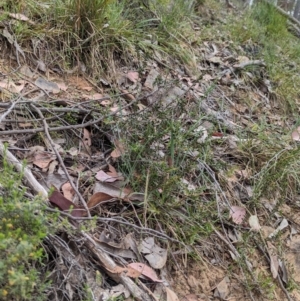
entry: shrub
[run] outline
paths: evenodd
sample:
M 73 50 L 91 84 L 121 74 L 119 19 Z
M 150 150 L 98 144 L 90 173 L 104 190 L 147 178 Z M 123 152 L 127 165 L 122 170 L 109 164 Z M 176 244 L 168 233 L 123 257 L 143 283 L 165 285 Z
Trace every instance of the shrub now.
M 25 196 L 25 190 L 21 188 L 23 175 L 14 171 L 13 167 L 3 157 L 0 175 L 0 300 L 42 300 L 45 287 L 41 278 L 38 268 L 44 255 L 43 249 L 41 243 L 47 232 L 46 216 L 42 214 L 43 208 L 42 201 L 38 198 L 30 199 Z

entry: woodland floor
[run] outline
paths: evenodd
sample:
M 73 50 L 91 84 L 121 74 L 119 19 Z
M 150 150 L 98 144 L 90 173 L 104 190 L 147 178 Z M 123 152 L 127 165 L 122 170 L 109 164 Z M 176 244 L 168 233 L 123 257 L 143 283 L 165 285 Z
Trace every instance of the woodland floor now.
M 49 211 L 65 211 L 64 230 L 50 235 L 45 241 L 45 249 L 49 255 L 42 272 L 49 272 L 52 286 L 47 292 L 49 300 L 84 300 L 81 283 L 85 283 L 90 293 L 90 300 L 135 300 L 128 296 L 138 286 L 144 293 L 135 299 L 196 301 L 221 300 L 300 300 L 300 199 L 297 183 L 287 175 L 287 192 L 283 195 L 277 186 L 281 177 L 274 173 L 274 178 L 261 177 L 284 165 L 288 166 L 289 153 L 297 155 L 299 136 L 294 115 L 287 116 L 273 87 L 280 84 L 270 80 L 264 59 L 259 56 L 259 44 L 238 45 L 216 28 L 215 37 L 194 46 L 194 66 L 185 66 L 175 59 L 166 59 L 160 56 L 139 62 L 115 63 L 114 72 L 96 80 L 85 73 L 80 64 L 73 70 L 65 73 L 55 67 L 37 66 L 23 59 L 20 50 L 16 47 L 3 52 L 0 64 L 1 109 L 0 140 L 21 163 L 25 159 L 29 169 L 45 191 L 55 190 L 49 199 Z M 203 18 L 213 32 L 215 24 L 221 25 L 211 9 L 203 10 Z M 38 193 L 40 188 L 27 186 L 29 194 Z M 226 7 L 223 14 L 234 14 L 236 8 Z M 130 290 L 127 278 L 139 279 L 132 282 L 136 287 Z M 195 35 L 203 33 L 195 24 Z

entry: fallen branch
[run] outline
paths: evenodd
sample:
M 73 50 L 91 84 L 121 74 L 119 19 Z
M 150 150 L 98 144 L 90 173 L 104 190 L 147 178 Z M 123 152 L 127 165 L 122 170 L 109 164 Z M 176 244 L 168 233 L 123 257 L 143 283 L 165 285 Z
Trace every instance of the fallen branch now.
M 156 90 L 145 96 L 132 100 L 131 102 L 106 116 L 102 116 L 94 120 L 89 121 L 85 123 L 74 125 L 63 126 L 57 127 L 49 127 L 48 130 L 49 132 L 54 131 L 62 131 L 72 129 L 76 129 L 85 128 L 101 122 L 105 118 L 109 116 L 113 116 L 117 114 L 123 110 L 131 106 L 135 103 L 141 100 L 149 97 L 158 91 Z M 29 133 L 33 133 L 44 132 L 44 128 L 42 127 L 40 128 L 30 129 L 20 130 L 16 130 L 0 131 L 0 136 L 3 135 L 22 134 Z
M 37 181 L 29 168 L 20 163 L 18 159 L 5 147 L 1 141 L 0 142 L 0 154 L 3 158 L 5 156 L 9 163 L 13 165 L 17 170 L 18 172 L 23 173 L 24 173 L 24 177 L 32 190 L 37 194 L 41 196 L 46 200 L 48 197 L 48 193 L 42 185 Z

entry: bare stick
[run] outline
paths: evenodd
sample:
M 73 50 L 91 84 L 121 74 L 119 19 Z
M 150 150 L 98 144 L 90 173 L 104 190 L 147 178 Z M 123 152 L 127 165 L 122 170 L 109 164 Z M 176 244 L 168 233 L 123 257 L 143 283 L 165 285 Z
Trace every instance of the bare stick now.
M 2 157 L 6 156 L 6 158 L 10 164 L 12 164 L 20 173 L 24 172 L 24 176 L 27 181 L 29 185 L 33 190 L 36 193 L 42 196 L 46 200 L 48 197 L 48 193 L 45 189 L 35 178 L 32 173 L 30 169 L 26 167 L 22 164 L 19 161 L 10 151 L 6 149 L 2 142 L 0 140 L 0 154 Z
M 8 110 L 0 116 L 0 124 L 6 116 L 9 115 L 17 103 L 18 102 L 18 98 L 15 102 L 10 103 L 10 106 Z
M 156 230 L 150 228 L 146 228 L 139 226 L 136 225 L 121 219 L 115 218 L 109 218 L 97 217 L 96 220 L 100 222 L 114 222 L 120 224 L 126 225 L 138 230 L 141 232 L 144 232 L 150 234 L 159 238 L 175 242 L 187 247 L 184 243 L 173 238 L 172 238 L 165 234 Z M 69 218 L 70 219 L 77 221 L 84 220 L 95 220 L 95 218 L 93 217 L 75 217 L 68 213 L 63 211 L 59 211 L 61 215 L 63 215 Z M 57 212 L 57 209 L 47 208 L 45 209 L 48 211 L 53 212 Z
M 65 126 L 55 127 L 52 128 L 48 127 L 48 132 L 54 131 L 58 131 L 72 129 L 76 129 L 83 128 L 99 123 L 106 117 L 115 115 L 121 111 L 142 99 L 147 98 L 156 92 L 157 90 L 154 91 L 144 97 L 138 98 L 131 101 L 131 102 L 108 115 L 106 116 L 102 116 L 97 119 L 81 124 Z M 34 128 L 36 129 L 18 130 L 0 131 L 0 136 L 3 135 L 21 134 L 28 133 L 33 133 L 44 132 L 44 128 Z

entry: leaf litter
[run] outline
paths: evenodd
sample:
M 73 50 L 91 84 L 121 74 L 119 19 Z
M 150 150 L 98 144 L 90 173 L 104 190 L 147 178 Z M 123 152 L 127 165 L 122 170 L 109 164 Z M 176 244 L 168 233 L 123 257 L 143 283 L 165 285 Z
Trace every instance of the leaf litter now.
M 119 71 L 119 97 L 105 97 L 112 94 L 110 88 L 113 84 L 108 80 L 99 81 L 104 84 L 99 88 L 81 75 L 61 77 L 54 76 L 47 80 L 40 71 L 48 69 L 40 58 L 38 68 L 31 68 L 24 64 L 19 70 L 29 81 L 21 81 L 13 75 L 0 81 L 0 89 L 6 93 L 5 100 L 10 99 L 13 94 L 26 94 L 27 100 L 38 99 L 38 108 L 50 114 L 45 117 L 49 128 L 62 127 L 57 133 L 68 140 L 59 145 L 58 151 L 62 156 L 62 161 L 53 153 L 49 144 L 40 147 L 40 141 L 47 140 L 43 134 L 38 144 L 36 137 L 27 139 L 26 135 L 32 133 L 44 133 L 42 121 L 32 115 L 23 104 L 18 104 L 1 124 L 1 142 L 8 142 L 10 147 L 14 147 L 12 135 L 22 148 L 30 151 L 15 151 L 21 161 L 25 157 L 33 172 L 40 175 L 39 181 L 46 183 L 47 191 L 54 190 L 49 197 L 50 203 L 72 220 L 73 216 L 79 225 L 88 215 L 87 208 L 93 217 L 108 219 L 98 223 L 92 231 L 95 245 L 119 263 L 114 269 L 105 268 L 104 278 L 109 279 L 110 274 L 124 274 L 132 278 L 140 278 L 142 282 L 162 283 L 163 268 L 167 270 L 167 277 L 172 287 L 164 287 L 166 300 L 206 300 L 214 298 L 238 300 L 243 293 L 233 276 L 231 280 L 222 267 L 230 266 L 237 257 L 235 246 L 242 242 L 241 231 L 259 232 L 263 230 L 259 222 L 266 223 L 267 219 L 256 214 L 249 217 L 248 226 L 245 220 L 247 203 L 253 196 L 253 170 L 248 166 L 238 166 L 241 154 L 237 146 L 244 142 L 238 135 L 240 129 L 255 128 L 254 122 L 248 111 L 259 102 L 265 104 L 266 118 L 273 122 L 275 117 L 269 105 L 272 94 L 272 86 L 263 79 L 260 87 L 252 87 L 246 81 L 247 76 L 254 77 L 250 70 L 243 70 L 248 66 L 255 66 L 265 73 L 264 62 L 250 59 L 247 55 L 239 55 L 236 50 L 221 42 L 206 41 L 201 47 L 199 57 L 199 70 L 204 71 L 199 81 L 175 64 L 173 72 L 166 71 L 161 65 L 153 62 L 146 67 L 143 75 L 130 67 L 128 72 Z M 222 240 L 211 235 L 204 243 L 194 243 L 195 252 L 205 259 L 203 267 L 195 266 L 193 262 L 180 262 L 176 268 L 171 267 L 170 253 L 188 255 L 188 248 L 174 251 L 166 246 L 166 236 L 157 237 L 148 229 L 142 228 L 139 218 L 140 209 L 145 199 L 146 191 L 134 191 L 126 176 L 118 170 L 120 162 L 127 152 L 125 134 L 119 129 L 111 134 L 97 136 L 103 120 L 98 104 L 109 111 L 108 115 L 112 118 L 129 119 L 148 110 L 161 101 L 161 111 L 179 104 L 178 99 L 184 99 L 186 112 L 192 109 L 189 105 L 197 99 L 203 99 L 197 108 L 210 118 L 209 125 L 199 124 L 185 113 L 177 117 L 185 124 L 192 125 L 193 131 L 192 135 L 197 136 L 198 147 L 215 141 L 213 155 L 234 166 L 234 175 L 218 174 L 228 188 L 224 196 L 218 198 L 220 215 L 229 211 L 230 218 L 223 225 L 231 242 L 227 244 Z M 63 236 L 53 239 L 53 248 L 62 265 L 55 263 L 58 271 L 70 279 L 62 286 L 71 301 L 76 299 L 77 285 L 87 279 L 95 295 L 111 298 L 123 295 L 128 298 L 128 287 L 114 287 L 108 290 L 101 287 L 102 292 L 97 291 L 102 284 L 97 282 L 100 264 L 95 262 L 95 252 L 85 248 L 86 257 L 76 261 L 76 268 L 62 258 L 77 258 L 80 253 L 76 235 L 68 237 Z M 270 228 L 275 230 L 265 237 L 268 255 L 271 263 L 260 262 L 261 269 L 269 270 L 273 278 L 277 278 L 281 272 L 283 281 L 287 283 L 289 275 L 284 263 L 278 256 L 274 237 L 285 230 L 288 234 L 289 221 L 299 221 L 293 212 L 287 210 L 279 225 L 274 220 Z M 213 186 L 199 192 L 198 171 L 191 175 L 186 175 L 179 180 L 190 194 L 197 193 L 207 202 L 206 196 L 219 189 L 216 180 Z M 299 235 L 290 233 L 292 238 L 286 238 L 289 262 L 297 266 L 297 259 L 294 254 L 299 242 Z M 159 159 L 167 157 L 170 137 L 157 144 Z M 34 24 L 23 14 L 10 14 L 11 18 Z M 250 104 L 233 103 L 232 98 L 240 102 L 246 95 L 245 90 L 251 97 Z M 6 29 L 2 35 L 12 44 L 17 42 Z M 299 141 L 299 128 L 295 128 L 289 140 Z M 78 201 L 73 185 L 80 191 L 86 204 Z M 141 227 L 137 232 L 131 233 L 126 223 Z M 212 81 L 219 87 L 208 93 Z M 24 57 L 26 53 L 16 44 L 17 51 Z M 209 169 L 201 169 L 201 176 L 209 174 Z M 136 102 L 136 107 L 126 107 L 130 101 Z M 2 102 L 2 108 L 7 109 L 11 103 Z M 160 234 L 164 234 L 158 222 L 156 230 Z M 227 107 L 224 111 L 219 102 L 220 98 Z M 165 79 L 164 88 L 159 85 L 160 79 Z M 62 171 L 62 162 L 70 177 Z M 16 115 L 21 122 L 16 125 L 14 121 Z M 58 274 L 52 279 L 60 284 Z M 174 162 L 170 160 L 169 168 L 174 168 Z M 249 264 L 256 258 L 249 255 Z M 50 108 L 48 103 L 50 99 L 54 106 Z M 179 196 L 177 202 L 183 207 Z M 179 220 L 184 217 L 177 213 Z M 230 200 L 230 204 L 226 204 L 226 198 Z M 66 121 L 61 122 L 63 115 Z

